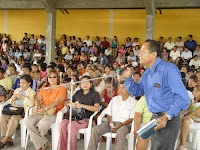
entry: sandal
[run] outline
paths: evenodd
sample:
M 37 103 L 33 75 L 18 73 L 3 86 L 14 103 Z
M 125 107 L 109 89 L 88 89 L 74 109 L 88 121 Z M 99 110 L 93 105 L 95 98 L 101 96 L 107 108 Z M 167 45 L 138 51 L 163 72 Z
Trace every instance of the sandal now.
M 12 146 L 13 144 L 13 142 L 11 141 L 7 141 L 5 145 L 8 146 Z
M 187 147 L 185 147 L 182 145 L 178 147 L 177 150 L 187 150 Z
M 4 148 L 5 144 L 1 142 L 0 143 L 0 149 Z

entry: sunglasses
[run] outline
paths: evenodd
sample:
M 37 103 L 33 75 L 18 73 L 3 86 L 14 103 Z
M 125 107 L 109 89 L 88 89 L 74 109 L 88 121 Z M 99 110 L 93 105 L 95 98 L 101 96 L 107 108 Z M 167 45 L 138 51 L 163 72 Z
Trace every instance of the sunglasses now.
M 52 78 L 55 78 L 53 79 L 57 78 L 57 76 L 51 76 L 47 77 L 51 79 Z

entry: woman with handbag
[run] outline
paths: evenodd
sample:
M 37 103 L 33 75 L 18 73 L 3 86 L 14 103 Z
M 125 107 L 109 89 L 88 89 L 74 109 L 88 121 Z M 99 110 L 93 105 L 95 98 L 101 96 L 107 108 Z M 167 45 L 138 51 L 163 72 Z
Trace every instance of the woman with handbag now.
M 62 109 L 64 106 L 64 101 L 66 98 L 66 88 L 64 87 L 57 87 L 49 89 L 43 89 L 46 87 L 51 87 L 59 85 L 59 77 L 58 73 L 54 70 L 51 70 L 47 76 L 47 80 L 46 85 L 43 86 L 38 93 L 35 103 L 35 108 L 34 113 L 25 119 L 25 124 L 29 132 L 31 138 L 36 149 L 40 149 L 45 150 L 45 144 L 49 141 L 45 137 L 49 130 L 51 125 L 55 123 L 56 119 L 56 115 L 58 111 Z
M 76 150 L 77 148 L 77 134 L 79 129 L 87 128 L 89 121 L 90 116 L 96 111 L 99 111 L 99 108 L 101 103 L 99 93 L 95 91 L 93 85 L 92 86 L 92 81 L 88 81 L 88 79 L 92 79 L 88 76 L 83 76 L 81 79 L 82 82 L 80 83 L 81 89 L 74 94 L 72 101 L 73 101 L 72 110 L 72 116 L 71 129 L 71 133 L 70 150 Z M 60 133 L 58 149 L 61 150 L 67 150 L 68 140 L 68 131 L 69 119 L 63 119 L 60 125 L 59 132 Z M 67 101 L 66 105 L 64 106 L 68 107 L 70 105 L 70 101 Z M 82 114 L 80 114 L 81 110 L 79 109 L 82 109 Z M 68 117 L 69 115 L 69 110 L 68 112 Z
M 31 82 L 32 84 L 32 79 L 30 75 L 22 75 L 20 78 L 20 85 L 21 87 L 16 89 L 14 92 L 14 93 L 10 100 L 9 98 L 10 104 L 5 106 L 7 107 L 3 109 L 1 119 L 1 135 L 3 138 L 0 143 L 0 149 L 4 148 L 5 144 L 7 146 L 11 146 L 13 145 L 12 138 L 11 138 L 15 131 L 19 123 L 19 122 L 22 118 L 27 107 L 30 107 L 34 105 L 34 103 L 36 92 L 30 88 Z M 8 110 L 11 110 L 12 108 L 16 110 L 16 112 L 19 111 L 18 115 L 12 115 L 13 112 Z M 6 114 L 7 112 L 7 116 Z

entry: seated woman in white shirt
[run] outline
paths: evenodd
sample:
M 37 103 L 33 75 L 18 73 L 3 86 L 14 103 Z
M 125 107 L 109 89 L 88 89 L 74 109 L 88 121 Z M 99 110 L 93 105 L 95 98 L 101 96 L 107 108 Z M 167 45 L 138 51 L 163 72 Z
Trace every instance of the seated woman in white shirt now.
M 93 62 L 97 61 L 97 58 L 93 52 L 92 55 L 90 58 L 90 60 L 94 61 Z
M 33 50 L 37 52 L 33 55 L 33 58 L 38 57 L 39 61 L 42 57 L 42 55 L 39 50 Z

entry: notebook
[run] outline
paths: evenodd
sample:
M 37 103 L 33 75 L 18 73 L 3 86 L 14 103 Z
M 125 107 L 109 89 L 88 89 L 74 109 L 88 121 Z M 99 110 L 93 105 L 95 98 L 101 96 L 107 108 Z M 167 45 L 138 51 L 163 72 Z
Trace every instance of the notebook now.
M 158 124 L 157 120 L 155 119 L 154 119 L 151 121 L 143 127 L 137 131 L 138 134 L 141 139 L 146 139 L 150 137 L 154 132 L 155 134 L 155 128 Z

